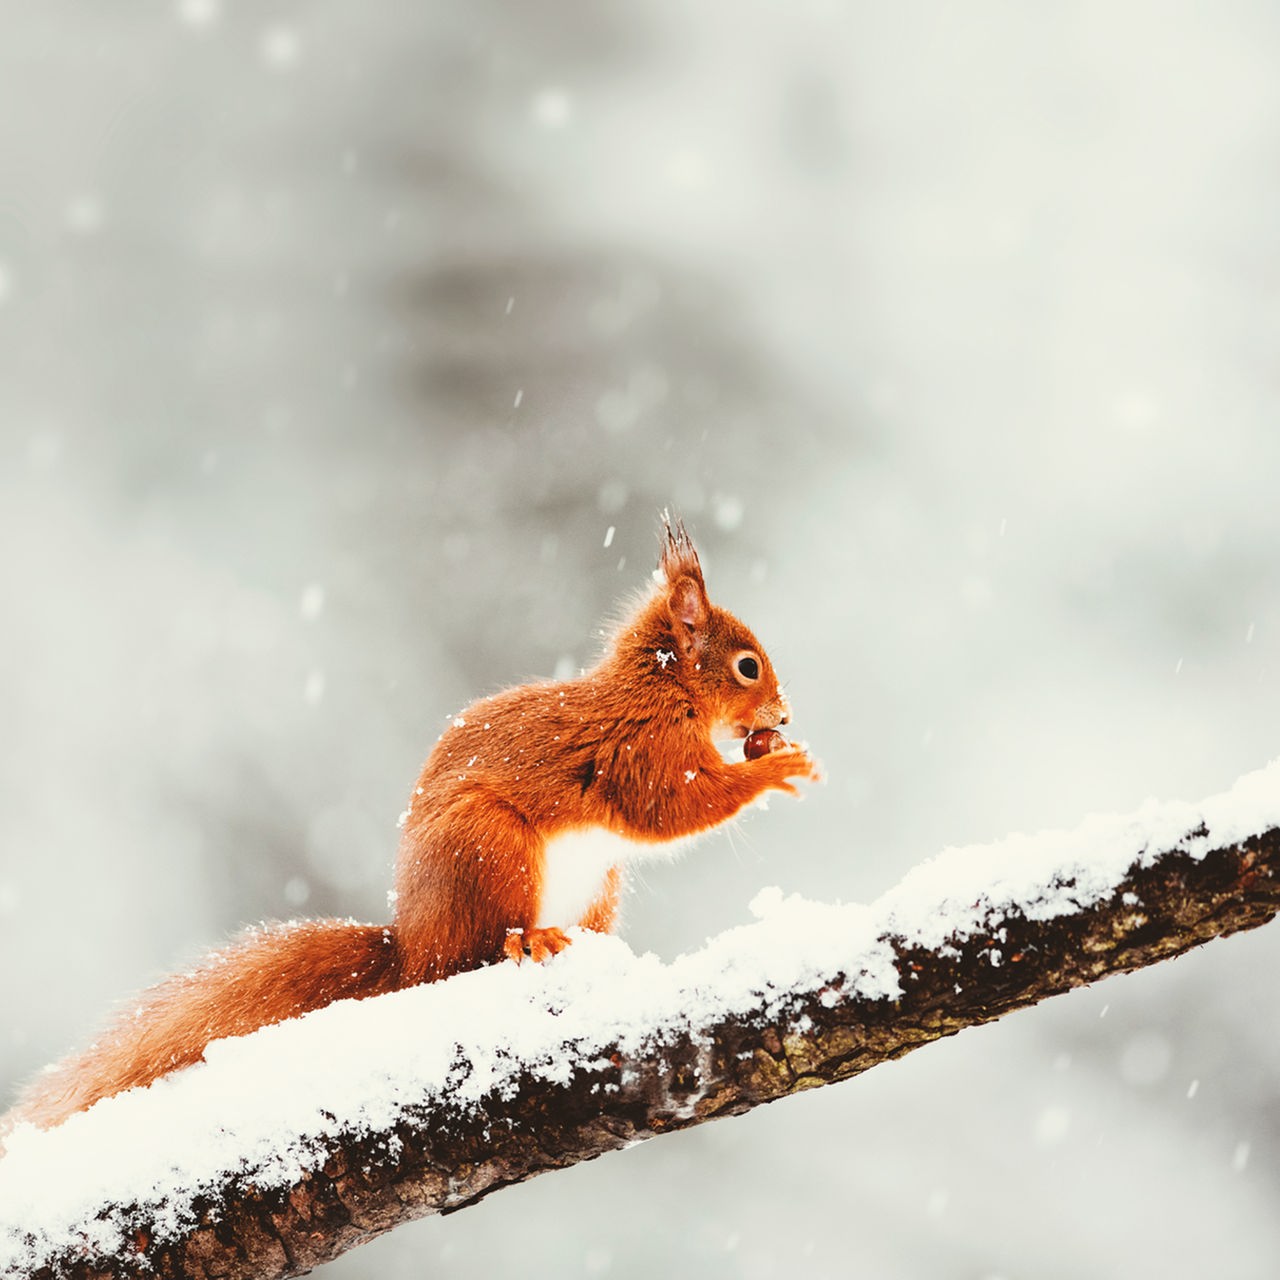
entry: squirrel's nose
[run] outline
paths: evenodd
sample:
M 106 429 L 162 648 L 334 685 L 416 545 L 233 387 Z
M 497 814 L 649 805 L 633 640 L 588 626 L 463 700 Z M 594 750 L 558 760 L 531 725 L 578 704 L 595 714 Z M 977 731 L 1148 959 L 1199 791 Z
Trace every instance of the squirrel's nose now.
M 788 723 L 790 718 L 789 713 L 784 711 L 779 722 L 780 724 L 784 725 Z

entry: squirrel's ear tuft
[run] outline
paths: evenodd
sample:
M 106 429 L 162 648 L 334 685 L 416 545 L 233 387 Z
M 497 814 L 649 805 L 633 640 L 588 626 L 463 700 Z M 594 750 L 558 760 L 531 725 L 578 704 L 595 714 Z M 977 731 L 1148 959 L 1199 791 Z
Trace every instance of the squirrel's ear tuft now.
M 696 549 L 682 523 L 665 511 L 662 515 L 664 542 L 658 568 L 667 582 L 665 601 L 675 641 L 682 654 L 696 654 L 705 646 L 706 630 L 711 610 Z
M 698 554 L 682 522 L 677 518 L 673 520 L 669 512 L 664 510 L 662 516 L 664 539 L 658 567 L 670 586 L 674 586 L 682 576 L 695 579 L 705 598 L 705 587 Z

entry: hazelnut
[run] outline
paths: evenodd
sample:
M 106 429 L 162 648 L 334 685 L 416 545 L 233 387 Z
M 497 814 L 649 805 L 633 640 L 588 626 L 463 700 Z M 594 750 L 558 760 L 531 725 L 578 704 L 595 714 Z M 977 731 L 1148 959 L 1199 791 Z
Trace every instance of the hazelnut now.
M 743 750 L 746 759 L 754 760 L 776 751 L 786 748 L 789 744 L 782 734 L 773 729 L 762 729 L 751 732 L 744 741 Z

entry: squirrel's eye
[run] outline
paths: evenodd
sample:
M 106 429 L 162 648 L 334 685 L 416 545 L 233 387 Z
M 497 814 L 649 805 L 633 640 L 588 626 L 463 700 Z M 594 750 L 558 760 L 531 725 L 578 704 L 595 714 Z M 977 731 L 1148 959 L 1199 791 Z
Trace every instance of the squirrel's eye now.
M 746 685 L 756 682 L 760 675 L 760 664 L 758 658 L 748 651 L 736 655 L 732 662 L 733 672 L 739 683 Z

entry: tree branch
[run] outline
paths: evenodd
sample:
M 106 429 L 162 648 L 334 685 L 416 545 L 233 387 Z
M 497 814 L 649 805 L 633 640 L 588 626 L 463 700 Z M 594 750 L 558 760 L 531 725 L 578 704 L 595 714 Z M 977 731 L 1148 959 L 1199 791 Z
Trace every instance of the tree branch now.
M 658 1013 L 639 1033 L 632 1024 L 595 1041 L 570 1035 L 553 1063 L 521 1062 L 517 1046 L 511 1071 L 480 1096 L 463 1098 L 455 1087 L 406 1100 L 380 1125 L 334 1117 L 332 1128 L 311 1140 L 286 1177 L 246 1158 L 200 1188 L 184 1207 L 125 1191 L 59 1234 L 31 1228 L 29 1219 L 0 1210 L 0 1271 L 38 1277 L 281 1277 L 299 1274 L 410 1218 L 463 1208 L 506 1185 L 650 1138 L 847 1078 L 945 1036 L 1098 979 L 1165 960 L 1209 940 L 1263 924 L 1280 910 L 1280 772 L 1276 765 L 1239 783 L 1235 793 L 1198 807 L 1170 806 L 1107 825 L 976 850 L 954 850 L 911 876 L 872 908 L 793 907 L 793 933 L 843 933 L 843 958 L 814 970 L 782 992 L 758 982 L 750 996 L 710 1000 L 714 1018 L 684 1017 Z M 768 919 L 717 942 L 721 973 L 769 951 Z M 583 968 L 606 943 L 584 940 L 543 970 L 519 970 L 520 983 L 541 982 L 579 951 Z M 549 985 L 539 1014 L 546 1020 L 569 1016 L 573 982 Z M 464 1078 L 480 1055 L 455 1052 L 451 1079 Z M 1253 805 L 1267 819 L 1238 820 L 1245 783 Z M 28 1154 L 16 1144 L 0 1175 Z M 28 1135 L 31 1152 L 58 1134 Z M 504 967 L 463 978 L 496 980 Z

